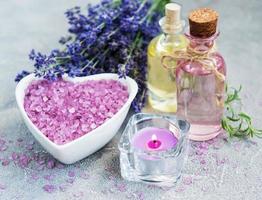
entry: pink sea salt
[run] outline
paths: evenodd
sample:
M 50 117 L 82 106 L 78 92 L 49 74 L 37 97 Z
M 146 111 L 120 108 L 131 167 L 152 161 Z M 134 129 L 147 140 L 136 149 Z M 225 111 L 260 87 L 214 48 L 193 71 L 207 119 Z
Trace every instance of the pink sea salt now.
M 43 188 L 43 190 L 49 193 L 51 193 L 55 191 L 56 189 L 57 188 L 53 185 L 44 185 Z
M 41 81 L 36 81 L 30 84 L 26 91 L 24 102 L 24 107 L 27 114 L 31 120 L 49 140 L 59 145 L 65 144 L 82 136 L 95 129 L 109 119 L 114 116 L 125 103 L 127 101 L 129 94 L 126 86 L 115 80 L 91 80 L 81 83 L 76 84 L 68 81 L 60 80 L 54 82 L 50 82 L 46 80 L 39 80 Z M 29 144 L 29 149 L 32 149 Z
M 0 183 L 0 190 L 5 190 L 6 188 L 6 186 L 5 185 Z
M 75 176 L 75 172 L 73 171 L 69 171 L 68 174 L 69 177 L 74 177 Z
M 55 161 L 53 160 L 49 160 L 46 165 L 48 169 L 51 169 L 55 167 Z
M 185 185 L 189 185 L 192 184 L 193 180 L 192 181 L 192 177 L 185 177 L 184 179 L 183 177 L 183 182 Z
M 10 164 L 10 161 L 6 159 L 5 158 L 2 162 L 2 165 L 5 166 L 6 166 Z

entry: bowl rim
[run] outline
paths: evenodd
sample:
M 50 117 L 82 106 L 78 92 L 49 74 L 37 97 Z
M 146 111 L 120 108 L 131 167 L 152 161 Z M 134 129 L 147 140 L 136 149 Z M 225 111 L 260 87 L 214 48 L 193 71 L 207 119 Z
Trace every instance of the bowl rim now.
M 61 150 L 67 148 L 76 144 L 81 140 L 85 139 L 94 135 L 101 131 L 105 126 L 119 116 L 123 112 L 125 111 L 126 107 L 130 105 L 134 99 L 138 91 L 138 86 L 135 80 L 127 76 L 126 78 L 119 78 L 118 74 L 110 73 L 102 73 L 98 74 L 72 78 L 67 76 L 63 76 L 63 79 L 74 83 L 80 83 L 89 80 L 106 80 L 110 79 L 117 80 L 128 87 L 129 96 L 127 101 L 125 103 L 116 114 L 101 125 L 89 132 L 83 135 L 76 139 L 64 144 L 59 145 L 48 139 L 41 131 L 31 120 L 27 114 L 24 107 L 24 101 L 25 91 L 28 87 L 31 82 L 38 80 L 43 80 L 43 78 L 37 78 L 34 74 L 30 74 L 22 79 L 20 81 L 17 85 L 15 90 L 16 100 L 19 109 L 22 115 L 23 119 L 27 121 L 29 124 L 46 143 L 56 149 L 60 149 Z M 20 96 L 22 91 L 23 97 Z

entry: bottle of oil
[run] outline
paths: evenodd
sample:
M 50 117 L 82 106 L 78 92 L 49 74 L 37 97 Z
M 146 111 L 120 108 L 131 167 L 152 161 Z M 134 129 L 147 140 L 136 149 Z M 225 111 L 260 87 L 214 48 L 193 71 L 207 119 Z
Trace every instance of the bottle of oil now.
M 177 92 L 175 74 L 176 66 L 177 64 L 175 60 L 172 61 L 172 67 L 168 68 L 163 67 L 162 62 L 162 57 L 170 55 L 173 51 L 186 49 L 187 44 L 187 40 L 183 34 L 185 23 L 180 16 L 181 6 L 175 3 L 168 3 L 165 8 L 165 14 L 166 16 L 161 19 L 159 23 L 162 29 L 163 33 L 152 40 L 149 45 L 148 50 L 148 72 L 147 76 L 148 98 L 149 105 L 154 109 L 163 112 L 176 112 L 177 108 Z
M 217 26 L 219 15 L 216 11 L 209 8 L 202 8 L 191 11 L 188 18 L 189 22 L 189 33 L 184 34 L 189 40 L 189 44 L 186 52 L 180 54 L 179 65 L 176 70 L 178 108 L 177 115 L 182 117 L 191 123 L 190 128 L 189 137 L 191 140 L 202 141 L 212 139 L 222 132 L 221 121 L 224 111 L 224 105 L 226 73 L 226 65 L 223 56 L 214 47 L 215 41 L 219 34 L 217 30 Z

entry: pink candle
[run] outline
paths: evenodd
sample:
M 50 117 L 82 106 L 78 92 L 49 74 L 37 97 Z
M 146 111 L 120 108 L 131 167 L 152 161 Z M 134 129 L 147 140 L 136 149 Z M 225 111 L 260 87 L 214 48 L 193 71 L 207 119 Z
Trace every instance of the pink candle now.
M 139 149 L 145 151 L 154 151 L 169 150 L 173 148 L 177 145 L 178 140 L 171 131 L 170 131 L 166 129 L 154 127 L 148 127 L 142 129 L 135 134 L 132 140 L 132 145 L 135 149 Z

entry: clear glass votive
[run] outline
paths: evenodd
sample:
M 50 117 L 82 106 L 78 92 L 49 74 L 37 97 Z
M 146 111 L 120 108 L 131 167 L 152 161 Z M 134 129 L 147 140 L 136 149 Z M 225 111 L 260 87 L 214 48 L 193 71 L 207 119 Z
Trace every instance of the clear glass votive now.
M 147 114 L 139 113 L 141 114 L 136 114 L 131 117 L 123 133 L 118 146 L 120 151 L 120 160 L 121 174 L 124 179 L 131 181 L 141 182 L 159 185 L 162 186 L 171 186 L 175 184 L 180 177 L 183 166 L 187 157 L 188 139 L 188 131 L 190 126 L 187 121 L 180 119 L 173 115 L 165 115 Z

